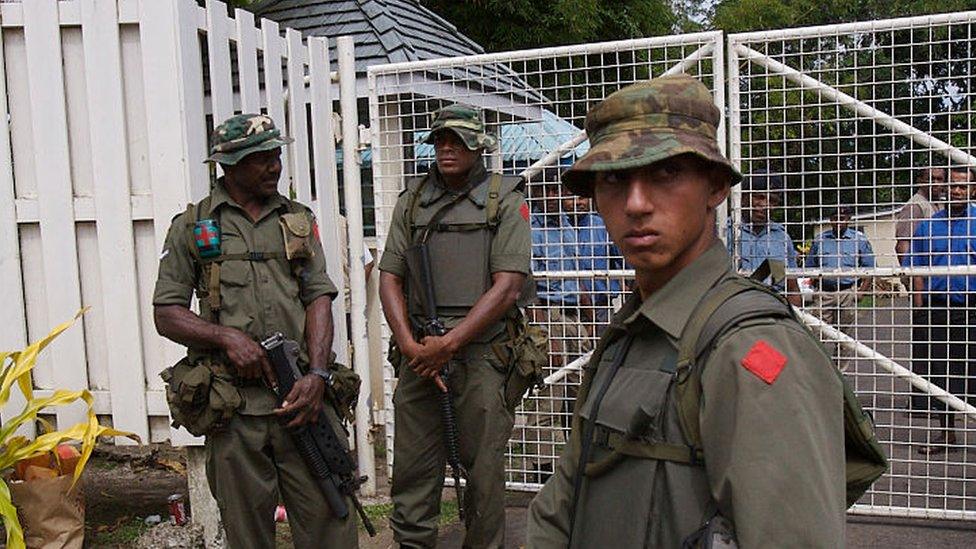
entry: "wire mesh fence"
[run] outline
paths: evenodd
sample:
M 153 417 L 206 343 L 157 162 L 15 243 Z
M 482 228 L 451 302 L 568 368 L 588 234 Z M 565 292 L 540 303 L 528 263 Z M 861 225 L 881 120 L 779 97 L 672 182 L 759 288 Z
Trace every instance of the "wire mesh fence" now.
M 976 320 L 972 290 L 974 256 L 970 183 L 972 166 L 974 57 L 972 12 L 949 15 L 729 36 L 729 153 L 748 177 L 733 197 L 729 228 L 736 264 L 745 273 L 767 256 L 784 260 L 790 268 L 783 290 L 797 304 L 804 319 L 819 334 L 867 409 L 872 412 L 892 468 L 859 503 L 856 512 L 949 518 L 976 518 L 976 411 L 976 365 Z
M 717 90 L 720 104 L 724 95 L 724 79 L 721 73 L 721 35 L 715 32 L 690 35 L 382 66 L 370 68 L 370 104 L 379 243 L 385 240 L 394 203 L 408 178 L 426 173 L 433 160 L 433 146 L 422 143 L 430 129 L 431 113 L 446 105 L 459 102 L 482 109 L 491 132 L 499 138 L 499 150 L 484 159 L 488 168 L 525 177 L 532 230 L 532 266 L 540 302 L 527 310 L 533 322 L 546 328 L 550 337 L 549 382 L 544 389 L 529 396 L 517 410 L 515 429 L 508 447 L 507 480 L 511 488 L 537 490 L 548 475 L 568 435 L 572 407 L 579 381 L 580 358 L 590 350 L 629 283 L 629 273 L 589 201 L 566 194 L 559 184 L 559 176 L 587 147 L 582 127 L 587 110 L 614 91 L 629 84 L 667 73 L 685 72 L 698 76 L 709 88 Z M 387 398 L 390 403 L 394 380 L 387 371 Z M 392 415 L 387 424 L 388 448 L 392 447 Z
M 891 469 L 855 507 L 857 513 L 976 519 L 976 407 L 976 373 L 968 366 L 976 345 L 976 232 L 970 230 L 969 182 L 972 159 L 973 13 L 729 36 L 707 33 L 379 66 L 369 69 L 370 114 L 378 243 L 384 243 L 396 199 L 410 177 L 424 174 L 433 161 L 433 147 L 424 143 L 434 110 L 455 102 L 482 108 L 491 131 L 500 138 L 500 150 L 484 158 L 487 167 L 526 179 L 539 303 L 528 310 L 533 321 L 547 328 L 551 339 L 546 388 L 530 395 L 519 408 L 507 455 L 508 487 L 536 491 L 547 478 L 566 440 L 581 366 L 633 279 L 589 201 L 565 194 L 558 177 L 588 147 L 582 123 L 588 109 L 622 86 L 668 73 L 687 72 L 713 90 L 716 104 L 727 115 L 728 153 L 748 177 L 733 193 L 719 220 L 719 233 L 728 243 L 737 269 L 748 274 L 765 258 L 784 259 L 790 269 L 780 288 L 797 305 L 800 316 L 819 335 L 877 423 L 879 435 L 891 459 Z M 386 410 L 392 410 L 393 372 L 386 369 Z M 390 449 L 395 428 L 389 413 L 386 432 Z

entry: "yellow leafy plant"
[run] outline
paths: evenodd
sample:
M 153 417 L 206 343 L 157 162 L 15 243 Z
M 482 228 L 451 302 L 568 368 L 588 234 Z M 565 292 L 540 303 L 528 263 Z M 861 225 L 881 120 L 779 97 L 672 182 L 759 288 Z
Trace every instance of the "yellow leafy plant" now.
M 74 391 L 58 389 L 50 397 L 34 398 L 30 372 L 34 368 L 39 353 L 59 335 L 70 327 L 86 312 L 87 308 L 77 311 L 73 318 L 55 327 L 49 334 L 19 351 L 0 351 L 0 408 L 7 404 L 13 384 L 17 383 L 27 401 L 22 412 L 0 424 L 0 471 L 8 472 L 18 461 L 47 453 L 66 441 L 81 441 L 80 457 L 73 474 L 72 489 L 78 480 L 99 436 L 123 436 L 139 441 L 137 435 L 100 425 L 94 411 L 92 394 L 86 389 Z M 4 482 L 0 482 L 0 513 L 7 533 L 6 547 L 10 549 L 25 549 L 24 534 L 7 485 L 9 475 L 5 475 Z M 87 405 L 87 420 L 64 430 L 54 430 L 50 424 L 37 416 L 44 408 L 69 404 L 82 399 Z M 32 440 L 15 432 L 21 425 L 38 419 L 45 428 L 46 432 Z

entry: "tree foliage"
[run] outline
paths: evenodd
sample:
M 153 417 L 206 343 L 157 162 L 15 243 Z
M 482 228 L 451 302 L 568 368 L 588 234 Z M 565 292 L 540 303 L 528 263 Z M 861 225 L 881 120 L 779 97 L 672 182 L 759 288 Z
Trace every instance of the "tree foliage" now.
M 711 23 L 715 28 L 733 32 L 832 24 L 907 16 L 959 11 L 976 8 L 976 0 L 719 0 L 715 5 Z
M 666 34 L 671 32 L 675 18 L 666 0 L 425 0 L 422 4 L 455 25 L 459 31 L 484 47 L 489 52 L 512 50 L 578 43 L 623 39 Z

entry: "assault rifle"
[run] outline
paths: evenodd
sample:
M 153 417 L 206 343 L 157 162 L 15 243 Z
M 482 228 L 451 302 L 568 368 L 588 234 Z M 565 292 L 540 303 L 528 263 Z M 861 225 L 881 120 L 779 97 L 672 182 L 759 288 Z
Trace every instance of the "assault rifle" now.
M 444 336 L 447 330 L 437 314 L 431 271 L 429 250 L 425 240 L 406 249 L 405 256 L 411 278 L 410 291 L 419 293 L 425 319 L 422 332 L 427 336 Z M 454 411 L 453 400 L 450 383 L 451 361 L 442 368 L 439 374 L 447 390 L 440 393 L 441 418 L 448 464 L 451 466 L 460 519 L 464 521 L 463 490 L 460 478 L 467 478 L 467 474 L 460 461 L 459 431 Z
M 348 495 L 361 519 L 364 527 L 370 536 L 376 536 L 376 531 L 355 495 L 356 490 L 368 478 L 356 476 L 356 467 L 325 413 L 320 411 L 317 421 L 289 429 L 292 439 L 316 480 L 334 515 L 344 519 L 350 512 L 343 497 Z M 295 341 L 287 339 L 279 332 L 261 342 L 275 373 L 277 384 L 276 390 L 278 406 L 281 407 L 285 398 L 291 391 L 295 383 L 303 376 L 298 367 L 299 346 Z M 290 421 L 292 417 L 286 417 L 283 422 Z M 325 380 L 330 386 L 334 382 Z

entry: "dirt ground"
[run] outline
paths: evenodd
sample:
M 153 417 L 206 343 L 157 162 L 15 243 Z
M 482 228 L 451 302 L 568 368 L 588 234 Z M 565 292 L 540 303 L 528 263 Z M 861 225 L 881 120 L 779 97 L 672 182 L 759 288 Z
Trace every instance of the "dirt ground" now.
M 173 493 L 187 494 L 184 451 L 165 445 L 122 447 L 106 445 L 97 449 L 84 474 L 86 506 L 86 547 L 98 548 L 161 547 L 201 547 L 202 535 L 198 532 L 164 525 L 153 527 L 146 524 L 146 518 L 157 514 L 164 522 L 168 520 L 167 497 Z M 848 516 L 847 546 L 853 549 L 883 547 L 887 549 L 933 546 L 952 548 L 972 547 L 976 534 L 976 523 L 871 518 L 871 517 Z M 367 549 L 386 549 L 394 546 L 387 519 L 393 506 L 389 503 L 387 481 L 381 467 L 377 478 L 378 492 L 383 495 L 362 501 L 378 531 L 376 538 L 370 538 L 360 530 L 360 547 Z M 515 549 L 524 546 L 526 506 L 532 497 L 529 493 L 509 493 L 506 503 L 507 531 L 505 547 Z M 445 489 L 439 546 L 447 548 L 461 547 L 463 527 L 458 521 L 453 491 Z M 287 523 L 278 523 L 277 548 L 292 547 L 290 532 Z M 384 463 L 385 459 L 377 459 L 378 464 Z
M 158 516 L 163 523 L 169 519 L 167 497 L 172 494 L 183 494 L 188 513 L 193 513 L 188 501 L 185 451 L 165 444 L 155 444 L 150 446 L 130 447 L 103 445 L 97 448 L 83 475 L 86 507 L 86 548 L 126 548 L 138 545 L 152 547 L 165 547 L 167 543 L 199 538 L 199 533 L 182 532 L 165 524 L 148 533 L 153 526 L 146 522 L 147 517 Z M 375 549 L 393 547 L 392 534 L 388 527 L 388 517 L 392 508 L 387 495 L 363 499 L 363 504 L 377 530 L 377 537 L 371 538 L 361 529 L 360 548 Z M 457 523 L 457 509 L 453 499 L 453 492 L 445 491 L 442 513 L 442 526 L 448 528 Z M 290 533 L 287 523 L 278 523 L 277 547 L 292 547 Z M 379 494 L 388 494 L 388 484 L 381 466 L 377 480 Z M 385 463 L 385 459 L 378 459 L 378 463 Z

